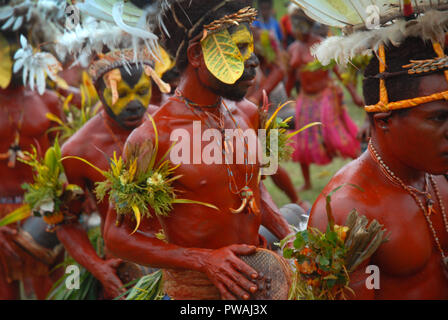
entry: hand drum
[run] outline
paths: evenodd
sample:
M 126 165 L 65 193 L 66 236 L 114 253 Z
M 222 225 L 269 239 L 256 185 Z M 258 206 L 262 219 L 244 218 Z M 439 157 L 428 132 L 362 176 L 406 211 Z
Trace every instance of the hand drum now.
M 274 252 L 266 249 L 258 248 L 255 254 L 247 256 L 239 256 L 239 258 L 258 272 L 260 278 L 250 280 L 257 284 L 258 288 L 257 292 L 251 295 L 251 300 L 287 300 L 292 281 L 292 273 L 291 268 L 286 260 Z

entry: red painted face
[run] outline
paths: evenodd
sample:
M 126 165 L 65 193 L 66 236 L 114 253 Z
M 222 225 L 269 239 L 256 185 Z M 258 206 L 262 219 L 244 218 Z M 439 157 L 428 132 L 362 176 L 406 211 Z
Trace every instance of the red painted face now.
M 401 160 L 405 164 L 415 169 L 433 174 L 443 174 L 448 172 L 448 101 L 436 101 L 429 103 L 420 105 L 409 109 L 408 113 L 404 115 L 395 115 L 389 119 L 386 132 L 384 136 L 387 142 L 395 154 L 396 158 Z M 423 77 L 420 86 L 420 96 L 425 96 L 448 90 L 448 84 L 443 75 L 438 74 Z

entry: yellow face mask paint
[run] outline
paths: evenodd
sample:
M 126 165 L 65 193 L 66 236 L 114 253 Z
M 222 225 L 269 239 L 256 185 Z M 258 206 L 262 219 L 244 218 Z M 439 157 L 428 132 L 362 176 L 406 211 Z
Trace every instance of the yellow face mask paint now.
M 252 33 L 251 33 L 246 25 L 239 25 L 235 31 L 235 32 L 231 33 L 232 40 L 239 49 L 244 61 L 248 60 L 251 56 L 254 51 L 254 41 Z
M 131 101 L 136 100 L 140 101 L 145 108 L 147 108 L 150 102 L 152 93 L 152 86 L 150 77 L 143 72 L 138 82 L 132 88 L 123 80 L 118 81 L 116 87 L 118 94 L 118 98 L 116 102 L 112 103 L 113 99 L 112 94 L 112 89 L 109 87 L 105 88 L 103 95 L 106 102 L 114 114 L 118 116 L 123 110 Z

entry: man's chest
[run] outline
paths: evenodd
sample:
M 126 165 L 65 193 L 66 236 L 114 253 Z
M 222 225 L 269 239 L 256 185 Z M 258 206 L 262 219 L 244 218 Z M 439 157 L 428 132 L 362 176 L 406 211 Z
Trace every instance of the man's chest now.
M 387 273 L 393 275 L 409 275 L 423 270 L 435 253 L 439 257 L 448 253 L 448 232 L 446 206 L 446 196 L 437 197 L 432 193 L 434 211 L 428 216 L 428 205 L 422 196 L 419 201 L 406 194 L 394 197 L 394 202 L 381 207 L 388 215 L 382 215 L 380 222 L 384 224 L 386 229 L 390 232 L 390 238 L 388 242 L 384 244 L 374 256 L 375 262 L 382 266 L 383 270 Z
M 206 188 L 218 184 L 230 185 L 233 189 L 240 189 L 257 181 L 262 157 L 262 146 L 257 136 L 257 132 L 246 125 L 236 127 L 227 125 L 222 128 L 209 126 L 200 121 L 194 121 L 188 129 L 174 130 L 170 138 L 174 146 L 170 151 L 168 157 L 174 165 L 181 164 L 175 173 L 182 175 L 181 183 L 186 184 L 189 189 Z

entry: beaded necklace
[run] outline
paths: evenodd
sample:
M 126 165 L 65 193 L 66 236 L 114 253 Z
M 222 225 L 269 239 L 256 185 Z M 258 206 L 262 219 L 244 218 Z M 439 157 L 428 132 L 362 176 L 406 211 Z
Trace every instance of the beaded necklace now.
M 368 147 L 371 156 L 380 167 L 381 170 L 390 181 L 401 186 L 406 191 L 413 197 L 419 207 L 422 211 L 434 238 L 438 249 L 441 253 L 443 266 L 448 272 L 448 258 L 445 254 L 430 217 L 435 211 L 433 207 L 434 201 L 433 201 L 429 192 L 428 178 L 436 196 L 437 200 L 441 209 L 445 229 L 448 234 L 448 219 L 447 219 L 445 207 L 442 200 L 439 189 L 432 175 L 425 174 L 425 182 L 426 186 L 425 191 L 421 191 L 413 187 L 407 185 L 387 166 L 374 147 L 372 141 L 370 140 Z M 426 197 L 427 207 L 426 209 L 422 201 L 418 198 L 417 193 Z
M 249 185 L 253 177 L 254 165 L 250 163 L 250 176 L 248 173 L 248 157 L 248 145 L 245 139 L 241 139 L 241 135 L 242 130 L 222 98 L 217 104 L 210 106 L 204 106 L 197 104 L 186 98 L 182 94 L 179 90 L 176 90 L 176 96 L 180 98 L 185 104 L 199 120 L 203 120 L 202 116 L 198 113 L 198 110 L 204 113 L 207 117 L 204 121 L 209 129 L 216 129 L 216 127 L 211 125 L 210 120 L 212 119 L 220 130 L 224 140 L 223 144 L 219 141 L 217 141 L 219 147 L 221 148 L 229 180 L 229 188 L 230 192 L 240 197 L 242 202 L 238 209 L 228 208 L 233 213 L 241 213 L 247 208 L 250 213 L 258 215 L 260 211 L 256 204 L 255 198 L 254 194 Z M 225 124 L 224 117 L 221 111 L 221 106 L 224 106 L 239 134 L 240 139 L 243 141 L 244 147 L 245 180 L 245 185 L 240 188 L 235 179 L 235 175 L 229 164 L 227 157 L 229 150 L 233 150 L 232 143 L 225 133 Z M 215 108 L 219 107 L 219 117 L 207 111 L 202 110 L 202 108 Z

